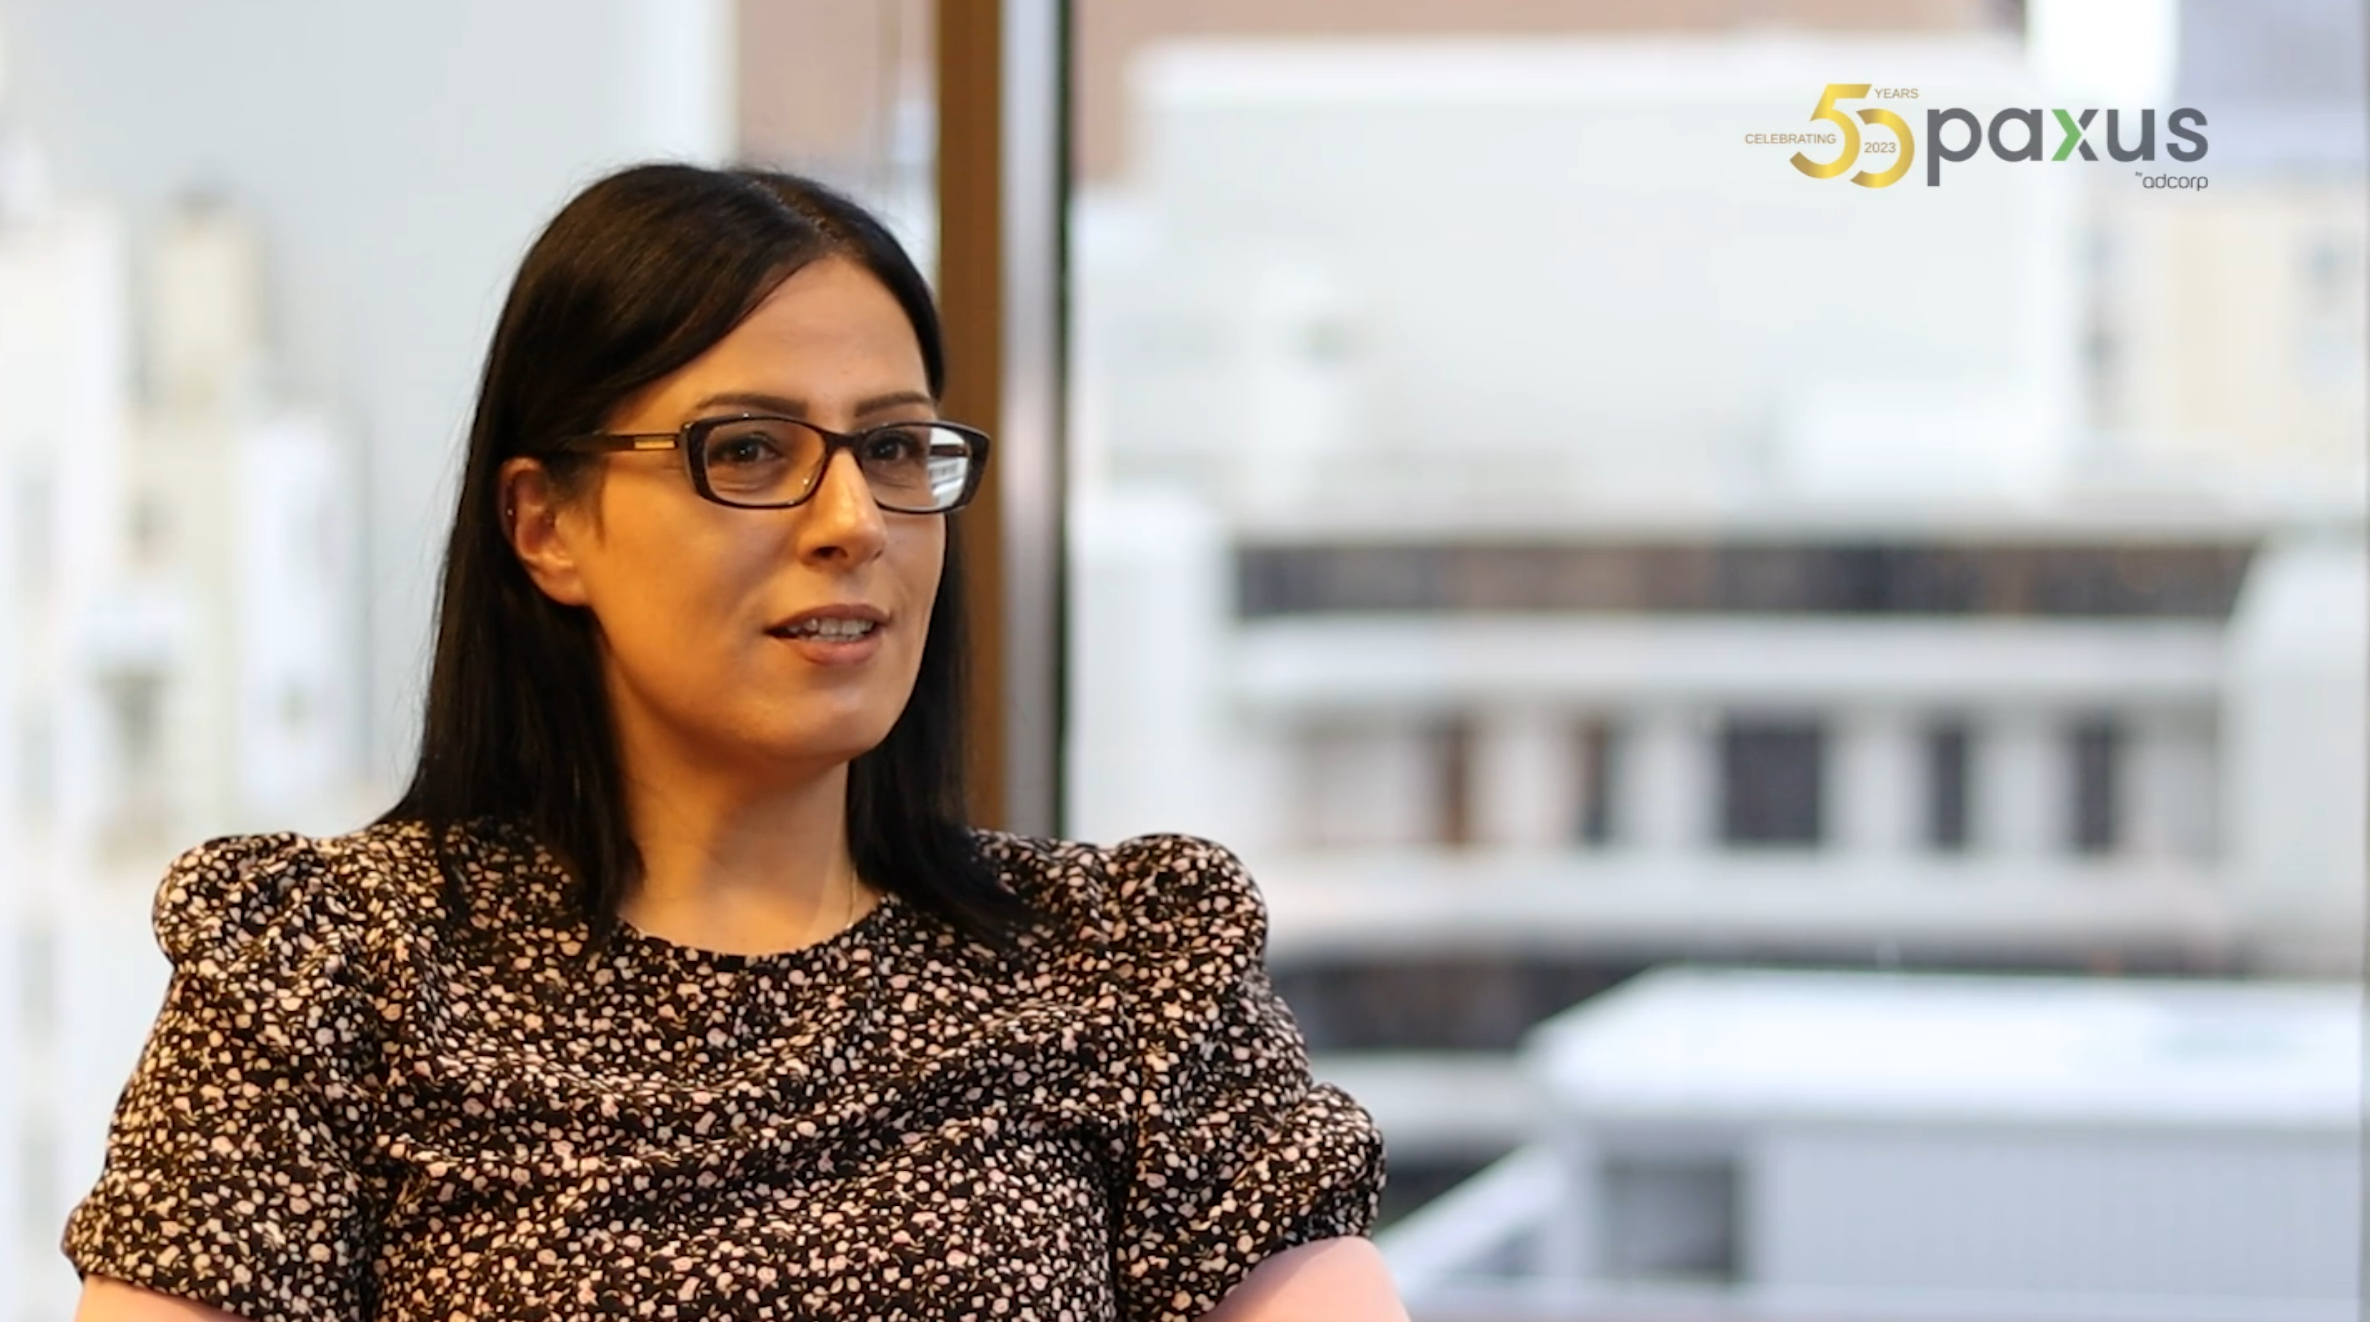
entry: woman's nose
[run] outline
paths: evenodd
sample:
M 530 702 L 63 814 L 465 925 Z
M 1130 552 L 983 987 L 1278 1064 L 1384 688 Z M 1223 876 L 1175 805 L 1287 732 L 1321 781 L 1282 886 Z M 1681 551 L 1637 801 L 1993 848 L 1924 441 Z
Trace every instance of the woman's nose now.
M 805 504 L 800 539 L 802 556 L 844 556 L 857 564 L 873 558 L 884 548 L 887 529 L 883 513 L 854 454 L 836 450 L 828 456 L 812 497 Z

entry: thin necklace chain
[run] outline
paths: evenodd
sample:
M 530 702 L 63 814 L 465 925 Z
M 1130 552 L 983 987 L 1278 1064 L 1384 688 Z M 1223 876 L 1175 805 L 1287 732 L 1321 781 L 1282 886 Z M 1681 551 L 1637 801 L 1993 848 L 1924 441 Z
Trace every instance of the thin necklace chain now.
M 831 936 L 836 936 L 852 928 L 856 924 L 859 897 L 862 885 L 851 866 L 848 876 L 846 900 L 843 912 L 843 920 Z

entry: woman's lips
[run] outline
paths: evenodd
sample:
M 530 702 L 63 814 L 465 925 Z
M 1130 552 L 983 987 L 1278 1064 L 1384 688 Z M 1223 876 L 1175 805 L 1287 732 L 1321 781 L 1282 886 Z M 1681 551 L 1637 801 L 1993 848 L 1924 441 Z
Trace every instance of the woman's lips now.
M 860 664 L 872 658 L 880 649 L 887 624 L 877 624 L 860 637 L 848 638 L 778 632 L 769 633 L 770 637 L 789 646 L 800 656 L 813 664 L 825 666 L 844 666 Z

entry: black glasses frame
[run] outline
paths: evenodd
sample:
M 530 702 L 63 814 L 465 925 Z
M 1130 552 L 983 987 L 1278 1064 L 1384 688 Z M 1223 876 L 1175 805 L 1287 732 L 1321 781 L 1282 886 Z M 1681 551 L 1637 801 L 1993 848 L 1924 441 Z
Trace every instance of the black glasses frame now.
M 880 434 L 918 426 L 956 432 L 974 445 L 963 487 L 951 502 L 919 510 L 889 503 L 873 492 L 876 505 L 893 512 L 921 514 L 950 513 L 971 501 L 983 478 L 992 438 L 980 428 L 936 420 L 889 423 L 851 433 L 836 432 L 788 415 L 753 413 L 695 419 L 672 433 L 591 433 L 561 438 L 548 448 L 553 451 L 600 453 L 682 449 L 696 493 L 714 503 L 736 509 L 790 509 L 812 500 L 836 452 L 847 448 L 862 472 L 860 444 Z M 708 479 L 705 450 L 711 433 L 720 426 L 753 421 L 789 422 L 816 432 L 824 442 L 823 454 L 804 492 L 790 501 L 754 503 L 726 499 L 715 492 Z

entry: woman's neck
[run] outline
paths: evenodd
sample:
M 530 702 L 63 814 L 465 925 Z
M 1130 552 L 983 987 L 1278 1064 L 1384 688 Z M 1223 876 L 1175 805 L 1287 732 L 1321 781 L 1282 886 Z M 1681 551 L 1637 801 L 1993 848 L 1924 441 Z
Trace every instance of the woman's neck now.
M 628 821 L 644 867 L 622 902 L 619 915 L 641 932 L 697 948 L 732 954 L 763 954 L 795 949 L 826 939 L 855 921 L 876 902 L 857 877 L 846 834 L 847 764 L 839 763 L 806 774 L 771 776 L 756 784 L 748 774 L 726 774 L 712 760 L 625 758 Z

